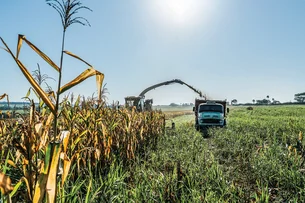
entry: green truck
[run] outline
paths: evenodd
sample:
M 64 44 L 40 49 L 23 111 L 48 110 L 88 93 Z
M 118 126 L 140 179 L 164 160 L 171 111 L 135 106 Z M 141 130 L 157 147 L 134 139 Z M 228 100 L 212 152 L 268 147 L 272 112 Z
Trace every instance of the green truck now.
M 196 99 L 195 101 L 195 105 L 193 108 L 193 110 L 195 114 L 195 128 L 198 130 L 205 129 L 209 127 L 222 127 L 226 126 L 226 116 L 229 110 L 230 109 L 226 108 L 227 105 L 227 101 L 225 100 L 208 100 Z

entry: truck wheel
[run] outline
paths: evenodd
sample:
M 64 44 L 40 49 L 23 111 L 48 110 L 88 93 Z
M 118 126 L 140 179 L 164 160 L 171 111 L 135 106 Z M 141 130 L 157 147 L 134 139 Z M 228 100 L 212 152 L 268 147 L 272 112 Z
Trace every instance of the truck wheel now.
M 195 128 L 197 131 L 200 131 L 200 127 L 198 123 L 197 125 L 196 123 Z
M 200 130 L 198 121 L 199 120 L 195 119 L 195 128 L 198 132 Z

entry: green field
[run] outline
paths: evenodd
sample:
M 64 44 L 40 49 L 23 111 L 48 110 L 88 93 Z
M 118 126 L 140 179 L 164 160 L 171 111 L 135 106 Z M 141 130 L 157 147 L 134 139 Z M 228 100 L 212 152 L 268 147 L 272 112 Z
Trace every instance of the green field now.
M 210 129 L 206 138 L 194 129 L 194 115 L 188 115 L 174 118 L 173 120 L 176 124 L 177 130 L 168 130 L 167 136 L 160 140 L 156 150 L 151 152 L 147 160 L 142 164 L 137 165 L 136 172 L 141 176 L 136 178 L 137 186 L 133 191 L 141 196 L 140 201 L 175 201 L 180 200 L 186 202 L 284 202 L 305 202 L 304 154 L 304 140 L 299 137 L 300 132 L 305 132 L 305 106 L 282 106 L 280 107 L 255 107 L 253 111 L 248 110 L 244 107 L 234 107 L 228 116 L 228 127 L 221 129 Z M 180 167 L 182 175 L 180 180 L 177 171 Z
M 194 116 L 190 115 L 179 117 L 173 119 L 178 129 L 173 132 L 179 138 L 175 141 L 173 140 L 164 142 L 163 149 L 175 154 L 175 161 L 182 161 L 182 167 L 186 172 L 186 179 L 192 183 L 186 191 L 193 191 L 184 193 L 192 201 L 199 201 L 199 199 L 204 199 L 208 202 L 212 202 L 227 201 L 231 202 L 242 201 L 249 202 L 250 200 L 258 202 L 305 202 L 305 194 L 304 189 L 305 185 L 304 170 L 305 172 L 304 160 L 305 156 L 304 141 L 301 135 L 305 130 L 305 106 L 281 106 L 279 107 L 254 107 L 254 110 L 246 110 L 246 107 L 237 107 L 233 108 L 228 116 L 228 124 L 227 128 L 219 129 L 210 129 L 206 140 L 194 130 Z

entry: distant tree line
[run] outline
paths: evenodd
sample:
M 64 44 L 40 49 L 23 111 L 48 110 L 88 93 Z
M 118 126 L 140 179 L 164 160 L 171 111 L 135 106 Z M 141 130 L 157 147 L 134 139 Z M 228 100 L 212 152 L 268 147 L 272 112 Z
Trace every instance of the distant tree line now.
M 268 105 L 287 104 L 305 104 L 305 92 L 301 93 L 299 93 L 294 95 L 294 100 L 297 102 L 286 102 L 282 103 L 279 101 L 273 98 L 270 101 L 270 96 L 268 95 L 267 94 L 266 98 L 254 100 L 253 98 L 252 103 L 238 103 L 238 100 L 236 99 L 232 99 L 231 101 L 231 105 Z
M 23 106 L 12 106 L 14 107 L 10 106 L 4 105 L 2 106 L 0 106 L 0 110 L 23 110 L 29 106 L 21 107 Z
M 175 103 L 171 103 L 168 105 L 173 107 L 178 106 L 194 106 L 194 103 L 183 103 L 179 104 Z
M 235 99 L 231 100 L 231 105 L 268 105 L 281 104 L 281 102 L 273 98 L 270 101 L 270 97 L 271 96 L 267 95 L 266 98 L 260 99 L 255 100 L 254 98 L 252 101 L 252 103 L 239 104 L 238 103 L 237 99 Z
M 301 93 L 300 93 L 293 95 L 295 96 L 294 99 L 295 100 L 298 102 L 303 103 L 305 103 L 305 92 Z
M 0 104 L 0 108 L 1 112 L 3 110 L 25 110 L 29 109 L 30 105 L 30 103 L 14 102 L 10 102 L 10 104 L 9 106 L 7 102 L 1 102 Z

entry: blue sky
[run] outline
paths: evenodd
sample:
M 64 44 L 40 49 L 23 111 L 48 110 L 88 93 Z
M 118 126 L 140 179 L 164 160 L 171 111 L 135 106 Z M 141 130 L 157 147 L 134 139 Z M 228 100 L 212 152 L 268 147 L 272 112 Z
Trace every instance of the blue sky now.
M 108 97 L 110 102 L 117 100 L 123 103 L 125 96 L 137 95 L 148 86 L 168 80 L 180 79 L 207 94 L 211 99 L 236 99 L 240 102 L 250 102 L 254 99 L 262 99 L 267 95 L 281 101 L 293 101 L 294 93 L 305 92 L 305 0 L 197 0 L 120 0 L 115 1 L 101 0 L 83 0 L 84 4 L 91 8 L 93 12 L 84 11 L 79 14 L 89 20 L 91 27 L 75 25 L 68 28 L 65 49 L 77 54 L 105 74 L 104 82 L 110 93 Z M 62 29 L 59 15 L 42 0 L 23 1 L 19 0 L 1 0 L 0 15 L 0 35 L 15 52 L 18 34 L 23 34 L 59 65 Z M 6 52 L 0 50 L 0 64 L 2 75 L 0 82 L 0 94 L 8 93 L 11 101 L 21 101 L 30 86 L 13 60 Z M 146 98 L 154 98 L 154 104 L 162 104 L 192 102 L 198 96 L 185 86 L 174 84 L 153 90 L 146 94 Z M 57 79 L 56 72 L 24 44 L 19 58 L 31 72 L 40 64 L 42 72 Z M 87 68 L 83 63 L 65 56 L 63 72 L 63 84 L 67 83 Z M 77 95 L 91 96 L 96 91 L 95 78 L 93 77 L 71 90 Z M 55 83 L 50 79 L 49 83 L 55 90 Z

